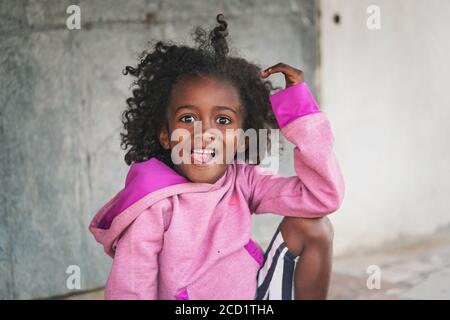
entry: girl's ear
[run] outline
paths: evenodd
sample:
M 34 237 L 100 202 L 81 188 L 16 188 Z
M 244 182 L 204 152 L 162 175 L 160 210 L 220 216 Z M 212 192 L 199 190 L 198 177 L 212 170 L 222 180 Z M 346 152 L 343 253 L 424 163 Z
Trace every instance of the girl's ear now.
M 170 137 L 166 126 L 164 125 L 163 125 L 160 130 L 159 137 L 159 141 L 161 145 L 164 149 L 169 150 L 170 148 Z

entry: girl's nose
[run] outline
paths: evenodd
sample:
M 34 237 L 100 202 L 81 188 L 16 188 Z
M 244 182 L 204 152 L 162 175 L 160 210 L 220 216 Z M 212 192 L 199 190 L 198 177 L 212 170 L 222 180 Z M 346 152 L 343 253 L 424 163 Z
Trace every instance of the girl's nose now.
M 194 135 L 195 143 L 199 144 L 197 145 L 202 145 L 207 144 L 215 140 L 215 135 L 209 130 L 201 130 L 204 132 L 200 132 Z
M 214 129 L 208 121 L 198 121 L 198 122 L 194 127 L 194 135 L 195 143 L 197 143 L 197 145 L 206 145 L 216 139 Z

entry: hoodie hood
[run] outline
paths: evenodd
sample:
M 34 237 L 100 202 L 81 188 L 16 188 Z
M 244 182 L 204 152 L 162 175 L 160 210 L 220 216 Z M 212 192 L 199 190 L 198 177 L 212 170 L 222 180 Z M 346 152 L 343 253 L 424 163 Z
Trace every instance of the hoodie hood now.
M 106 204 L 102 207 L 94 217 L 90 224 L 89 229 L 93 234 L 97 241 L 104 245 L 105 251 L 113 257 L 116 240 L 120 235 L 136 218 L 141 212 L 156 202 L 164 198 L 180 192 L 180 188 L 169 188 L 169 187 L 189 182 L 187 179 L 168 166 L 164 163 L 155 158 L 142 162 L 132 164 L 126 178 L 125 187 L 120 191 Z
M 150 160 L 132 165 L 127 175 L 124 188 L 121 192 L 119 197 L 113 207 L 104 214 L 99 222 L 98 227 L 102 229 L 109 229 L 114 218 L 134 203 L 141 199 L 148 194 L 172 185 L 188 182 L 188 180 L 162 162 L 155 158 L 150 159 Z

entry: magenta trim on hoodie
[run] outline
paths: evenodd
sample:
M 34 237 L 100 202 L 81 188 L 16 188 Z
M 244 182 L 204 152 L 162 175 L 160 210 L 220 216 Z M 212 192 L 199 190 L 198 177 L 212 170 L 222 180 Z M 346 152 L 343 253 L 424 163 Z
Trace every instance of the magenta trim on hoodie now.
M 272 95 L 270 101 L 284 137 L 294 144 L 294 167 L 296 175 L 287 177 L 263 170 L 257 165 L 231 163 L 225 173 L 214 183 L 198 183 L 190 182 L 156 158 L 132 165 L 126 179 L 125 187 L 120 191 L 97 212 L 90 224 L 89 228 L 98 242 L 102 244 L 106 253 L 113 257 L 112 267 L 105 288 L 105 299 L 153 299 L 172 300 L 177 299 L 208 300 L 225 299 L 247 300 L 256 299 L 257 273 L 264 261 L 264 250 L 251 238 L 252 215 L 268 213 L 284 216 L 311 218 L 324 216 L 337 210 L 342 202 L 344 194 L 344 184 L 337 160 L 332 150 L 334 139 L 329 121 L 319 109 L 306 83 L 299 83 Z
M 133 163 L 126 178 L 125 187 L 114 206 L 103 216 L 98 225 L 98 228 L 104 229 L 108 229 L 115 217 L 133 204 L 151 192 L 173 185 L 188 182 L 188 180 L 162 162 L 155 158 L 150 159 L 150 160 L 139 163 Z
M 296 119 L 309 114 L 320 112 L 320 111 L 316 102 L 305 81 L 291 86 L 274 94 L 270 98 L 274 113 L 281 129 Z M 304 103 L 296 103 L 301 100 Z

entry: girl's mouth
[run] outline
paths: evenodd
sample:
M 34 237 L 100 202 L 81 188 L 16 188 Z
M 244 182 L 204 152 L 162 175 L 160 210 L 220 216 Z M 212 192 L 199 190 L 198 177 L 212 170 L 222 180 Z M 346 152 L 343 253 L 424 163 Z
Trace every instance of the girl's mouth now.
M 205 149 L 193 149 L 191 152 L 191 158 L 192 164 L 200 166 L 208 166 L 212 161 L 215 157 L 216 154 L 215 149 L 207 148 Z

